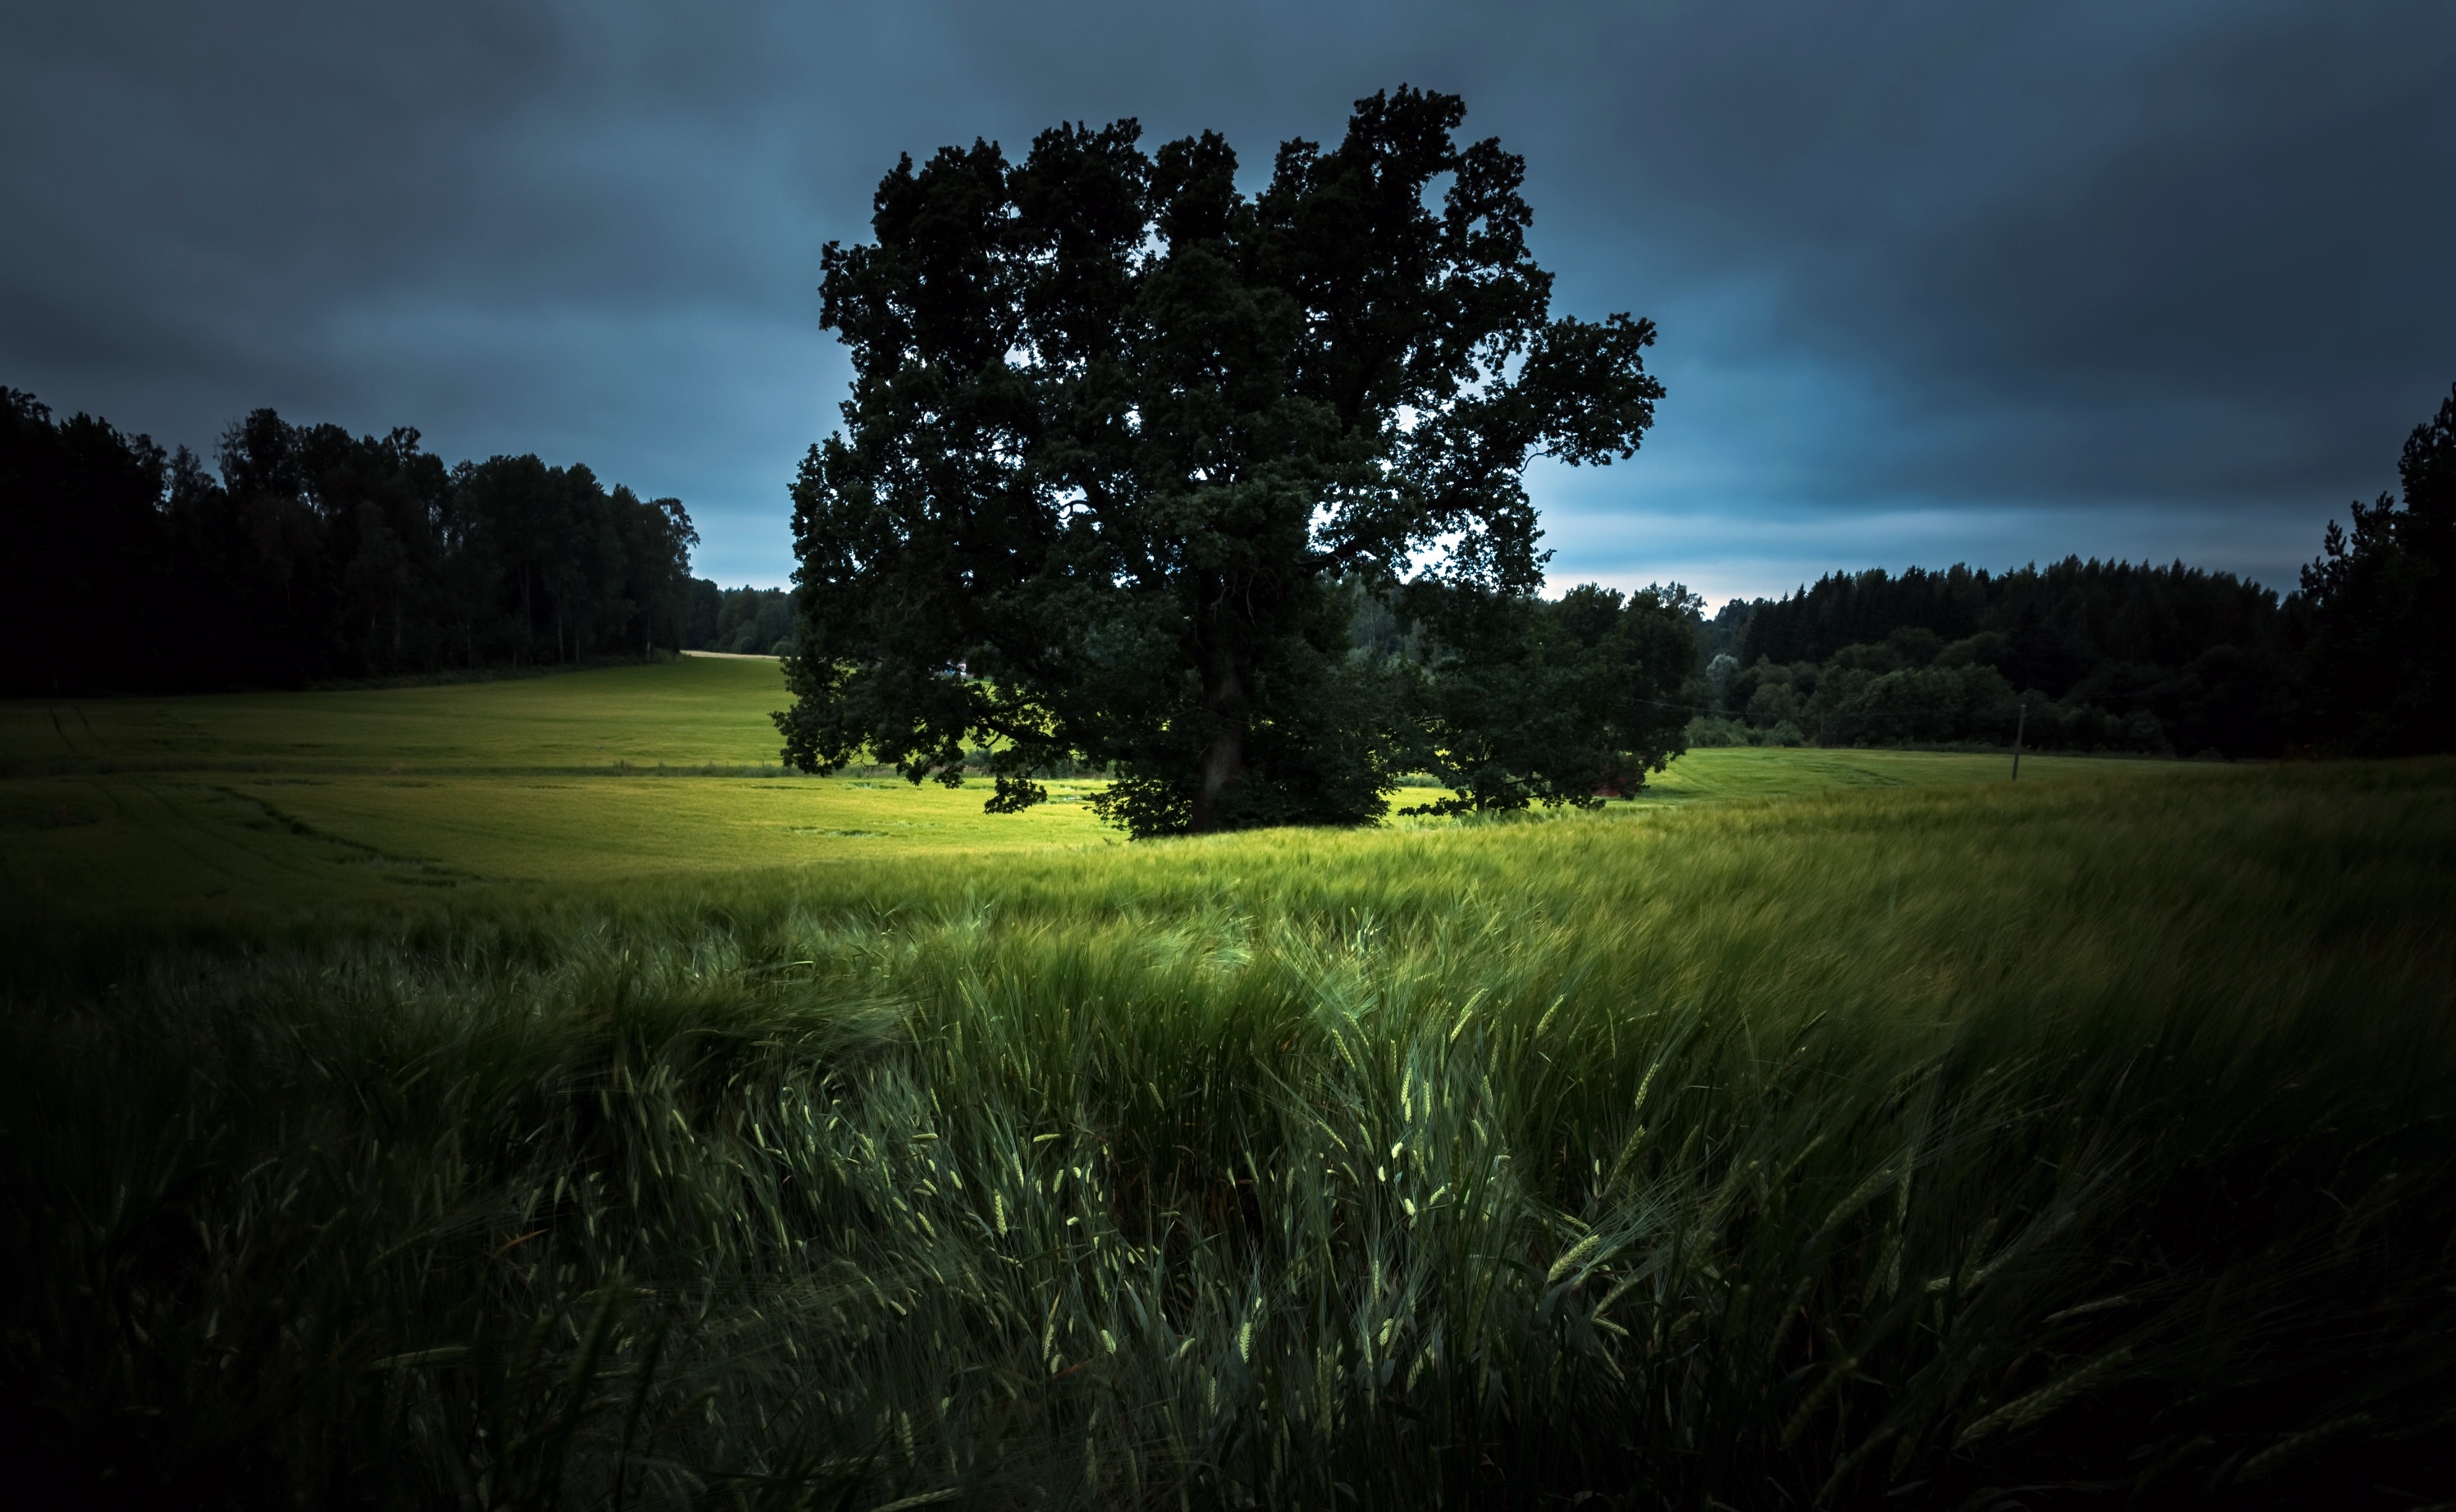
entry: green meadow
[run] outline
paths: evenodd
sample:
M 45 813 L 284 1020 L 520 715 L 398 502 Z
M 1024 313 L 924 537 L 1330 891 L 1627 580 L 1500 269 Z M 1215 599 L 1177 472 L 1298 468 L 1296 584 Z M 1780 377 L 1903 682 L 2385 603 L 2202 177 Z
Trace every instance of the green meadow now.
M 481 683 L 346 691 L 101 700 L 72 704 L 0 703 L 0 825 L 10 840 L 0 880 L 22 909 L 77 913 L 215 912 L 359 899 L 378 907 L 413 888 L 564 885 L 817 867 L 935 852 L 992 853 L 1122 843 L 1082 806 L 1097 782 L 1053 781 L 1051 804 L 1015 817 L 983 815 L 980 788 L 914 787 L 890 772 L 812 779 L 781 771 L 769 710 L 785 702 L 776 664 L 767 659 L 689 658 L 665 664 Z M 1832 790 L 2003 781 L 2010 762 L 1997 755 L 1732 748 L 1695 751 L 1612 811 L 1707 798 L 1780 797 Z M 2172 766 L 2029 756 L 2024 781 L 2100 780 L 2121 769 L 2174 773 Z
M 1053 805 L 1010 823 L 982 815 L 979 795 L 878 776 L 809 780 L 783 774 L 768 711 L 785 701 L 774 661 L 693 658 L 659 664 L 481 683 L 380 689 L 0 705 L 0 814 L 10 837 L 7 887 L 19 897 L 107 911 L 213 913 L 358 899 L 379 908 L 406 889 L 583 883 L 826 864 L 921 850 L 998 851 L 1108 841 L 1080 805 L 1087 785 L 1059 783 Z
M 1073 799 L 1012 819 L 980 814 L 982 792 L 776 772 L 772 663 L 693 662 L 435 687 L 0 706 L 10 994 L 0 1061 L 0 1410 L 22 1475 L 106 1504 L 934 1507 L 2419 1506 L 2456 1500 L 2456 762 L 2224 766 L 2026 759 L 1893 751 L 1714 749 L 1685 756 L 1637 798 L 1589 813 L 1122 844 Z

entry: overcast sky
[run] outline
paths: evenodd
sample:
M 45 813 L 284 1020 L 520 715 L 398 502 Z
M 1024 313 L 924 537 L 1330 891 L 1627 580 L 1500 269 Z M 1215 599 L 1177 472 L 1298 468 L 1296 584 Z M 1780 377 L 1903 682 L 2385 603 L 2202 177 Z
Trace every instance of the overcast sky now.
M 1046 125 L 1138 116 L 1150 141 L 1218 128 L 1257 176 L 1282 137 L 1337 138 L 1353 98 L 1403 81 L 1465 96 L 1469 129 L 1525 155 L 1536 256 L 1557 273 L 1556 313 L 1650 315 L 1669 399 L 1634 462 L 1537 476 L 1556 582 L 1683 581 L 1712 598 L 1780 592 L 1835 567 L 2017 563 L 2070 554 L 2195 562 L 2285 586 L 2347 501 L 2393 486 L 2396 450 L 2456 378 L 2456 3 L 2096 4 L 214 4 L 0 1 L 0 382 L 198 450 L 253 406 L 372 433 L 413 423 L 446 459 L 529 450 L 687 503 L 704 533 L 699 570 L 727 582 L 784 583 L 792 569 L 785 489 L 805 448 L 833 427 L 849 368 L 816 319 L 820 246 L 866 236 L 870 191 L 898 154 L 987 136 L 1019 152 Z

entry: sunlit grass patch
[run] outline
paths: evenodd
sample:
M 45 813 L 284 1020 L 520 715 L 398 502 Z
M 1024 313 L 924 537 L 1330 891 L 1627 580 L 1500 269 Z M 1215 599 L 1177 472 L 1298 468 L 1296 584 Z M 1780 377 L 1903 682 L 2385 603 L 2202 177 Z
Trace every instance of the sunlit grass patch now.
M 71 702 L 0 701 L 0 774 L 179 770 L 525 771 L 775 766 L 780 743 L 767 714 L 786 701 L 776 663 L 690 658 L 669 663 L 482 682 L 367 689 L 97 699 Z
M 1018 817 L 983 814 L 984 785 L 915 787 L 891 774 L 813 779 L 780 772 L 768 712 L 782 696 L 772 662 L 694 660 L 474 684 L 327 692 L 0 704 L 0 816 L 10 841 L 0 856 L 0 894 L 15 912 L 85 918 L 399 901 L 404 885 L 514 889 L 811 868 L 940 851 L 1006 856 L 1048 847 L 1111 846 L 1117 838 L 1087 810 L 1097 779 L 1051 780 L 1051 802 Z M 1731 748 L 1693 752 L 1610 815 L 1689 801 L 1780 797 L 1855 787 L 2002 782 L 2010 764 L 1996 757 L 1933 753 Z M 2135 770 L 2189 780 L 2207 770 L 2167 764 L 2031 758 L 2024 782 L 2101 781 Z M 1416 831 L 1450 824 L 1401 818 L 1393 828 Z

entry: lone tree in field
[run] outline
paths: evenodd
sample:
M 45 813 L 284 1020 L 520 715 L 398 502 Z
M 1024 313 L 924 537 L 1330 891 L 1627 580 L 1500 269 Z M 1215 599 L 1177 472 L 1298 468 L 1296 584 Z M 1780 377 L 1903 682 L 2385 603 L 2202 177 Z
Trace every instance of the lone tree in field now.
M 1046 131 L 1019 167 L 988 142 L 899 163 L 877 189 L 871 244 L 826 249 L 823 320 L 850 348 L 855 377 L 844 431 L 809 452 L 793 490 L 802 643 L 786 668 L 796 705 L 777 718 L 789 762 L 826 772 L 868 753 L 917 780 L 961 781 L 971 742 L 995 782 L 993 811 L 1041 801 L 1033 772 L 1080 760 L 1115 774 L 1101 811 L 1138 836 L 1278 823 L 1355 823 L 1380 814 L 1397 765 L 1413 749 L 1403 681 L 1351 652 L 1347 624 L 1359 595 L 1415 582 L 1447 594 L 1531 595 L 1544 559 L 1521 473 L 1539 452 L 1574 464 L 1633 455 L 1663 390 L 1642 365 L 1649 320 L 1550 318 L 1550 276 L 1528 258 L 1522 160 L 1489 140 L 1460 146 L 1458 98 L 1405 88 L 1359 102 L 1340 146 L 1286 142 L 1261 193 L 1238 192 L 1235 153 L 1214 133 L 1142 151 L 1136 122 Z

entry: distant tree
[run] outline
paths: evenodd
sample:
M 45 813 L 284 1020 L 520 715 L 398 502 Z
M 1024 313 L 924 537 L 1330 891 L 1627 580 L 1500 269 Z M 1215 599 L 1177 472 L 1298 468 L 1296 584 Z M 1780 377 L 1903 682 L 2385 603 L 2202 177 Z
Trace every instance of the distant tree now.
M 621 539 L 614 522 L 615 504 L 592 470 L 582 463 L 549 471 L 549 501 L 545 528 L 550 532 L 542 565 L 552 611 L 557 662 L 577 662 L 585 658 L 603 622 L 619 611 L 622 574 Z
M 1729 652 L 1726 651 L 1715 655 L 1705 668 L 1704 680 L 1717 702 L 1728 701 L 1741 670 L 1739 659 Z
M 51 411 L 31 394 L 0 387 L 0 636 L 6 636 L 6 684 L 15 691 L 51 693 L 97 691 L 131 685 L 131 671 L 148 666 L 154 652 L 155 612 L 165 568 L 160 507 L 167 474 L 164 454 L 147 436 L 123 434 L 103 420 L 81 414 L 54 423 Z
M 798 621 L 791 593 L 783 589 L 764 589 L 749 585 L 726 590 L 706 580 L 691 580 L 687 589 L 687 628 L 684 647 L 741 654 L 781 655 L 789 650 Z
M 717 583 L 709 580 L 693 578 L 689 582 L 687 592 L 687 613 L 681 646 L 686 649 L 714 649 L 725 595 Z
M 789 762 L 824 771 L 866 756 L 953 786 L 982 746 L 1000 811 L 1041 801 L 1033 771 L 1085 761 L 1115 773 L 1103 811 L 1139 835 L 1281 822 L 1357 822 L 1381 812 L 1395 756 L 1391 683 L 1351 646 L 1352 581 L 1384 593 L 1411 575 L 1483 594 L 1529 594 L 1541 579 L 1535 520 L 1520 474 L 1538 452 L 1579 464 L 1634 453 L 1662 391 L 1641 362 L 1652 324 L 1615 315 L 1600 324 L 1547 317 L 1551 278 L 1527 255 L 1522 162 L 1489 140 L 1460 146 L 1458 99 L 1404 89 L 1360 101 L 1339 147 L 1288 141 L 1259 195 L 1237 191 L 1235 153 L 1211 133 L 1143 152 L 1136 123 L 1046 131 L 1019 166 L 988 142 L 897 165 L 877 190 L 871 244 L 826 250 L 822 321 L 851 348 L 854 380 L 842 433 L 810 451 L 793 491 L 802 638 L 787 670 L 796 703 L 778 718 Z
M 2433 418 L 2411 431 L 2399 461 L 2403 509 L 2383 493 L 2372 506 L 2353 503 L 2351 533 L 2331 521 L 2320 558 L 2302 569 L 2301 585 L 2311 627 L 2302 652 L 2300 702 L 2305 733 L 2315 745 L 2377 755 L 2456 749 L 2456 385 Z
M 629 636 L 635 636 L 644 659 L 652 656 L 659 644 L 678 648 L 684 644 L 692 607 L 695 581 L 689 576 L 689 552 L 700 538 L 680 500 L 670 498 L 643 501 L 628 488 L 618 484 L 609 495 L 619 544 L 623 576 L 621 603 Z

